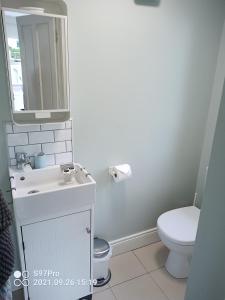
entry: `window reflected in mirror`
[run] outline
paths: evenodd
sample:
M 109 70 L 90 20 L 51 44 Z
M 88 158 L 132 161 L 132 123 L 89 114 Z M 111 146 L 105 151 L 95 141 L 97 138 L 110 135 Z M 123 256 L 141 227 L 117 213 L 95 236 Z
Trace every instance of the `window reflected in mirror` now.
M 4 10 L 3 13 L 5 36 L 8 55 L 8 62 L 12 96 L 12 104 L 14 112 L 48 110 L 64 110 L 68 109 L 67 76 L 66 29 L 65 18 L 42 15 L 36 15 L 14 10 Z

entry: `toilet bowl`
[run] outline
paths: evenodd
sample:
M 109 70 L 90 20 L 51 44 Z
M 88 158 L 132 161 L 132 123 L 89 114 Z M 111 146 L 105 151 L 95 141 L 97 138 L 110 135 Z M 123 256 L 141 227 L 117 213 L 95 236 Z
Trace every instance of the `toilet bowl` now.
M 172 210 L 165 213 L 161 215 L 158 219 L 157 224 L 158 232 L 159 236 L 166 247 L 170 250 L 165 266 L 167 270 L 173 277 L 178 278 L 184 278 L 188 277 L 192 255 L 193 250 L 196 238 L 198 224 L 200 212 L 198 208 L 194 206 L 190 206 Z

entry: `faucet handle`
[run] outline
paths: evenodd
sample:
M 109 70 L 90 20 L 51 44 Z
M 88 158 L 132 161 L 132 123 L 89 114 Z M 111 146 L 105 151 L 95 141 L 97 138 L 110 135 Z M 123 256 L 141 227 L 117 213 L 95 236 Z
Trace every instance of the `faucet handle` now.
M 27 153 L 25 152 L 17 152 L 16 155 L 16 161 L 19 162 L 26 162 L 28 158 L 27 155 Z
M 25 161 L 25 165 L 30 165 L 31 167 L 31 157 L 30 156 L 26 156 Z
M 16 159 L 17 163 L 21 164 L 22 163 L 27 164 L 31 164 L 31 160 L 29 155 L 28 157 L 28 154 L 25 152 L 19 152 L 17 153 L 16 154 Z
M 18 169 L 23 170 L 25 166 L 30 165 L 31 169 L 32 168 L 31 164 L 31 160 L 29 156 L 28 156 L 26 152 L 18 152 L 17 154 L 16 152 L 16 157 L 17 167 Z

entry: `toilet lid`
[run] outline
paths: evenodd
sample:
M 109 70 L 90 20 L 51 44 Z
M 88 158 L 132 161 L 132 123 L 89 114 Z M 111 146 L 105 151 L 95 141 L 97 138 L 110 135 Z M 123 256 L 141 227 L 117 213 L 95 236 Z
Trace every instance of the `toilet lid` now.
M 159 230 L 173 242 L 182 245 L 194 245 L 196 237 L 200 211 L 199 209 L 193 206 L 171 210 L 163 214 L 158 218 L 157 225 Z

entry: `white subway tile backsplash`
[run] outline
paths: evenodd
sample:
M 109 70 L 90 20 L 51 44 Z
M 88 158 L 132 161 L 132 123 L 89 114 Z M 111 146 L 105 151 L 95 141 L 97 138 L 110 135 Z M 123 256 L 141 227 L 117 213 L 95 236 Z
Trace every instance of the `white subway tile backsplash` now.
M 32 163 L 32 168 L 34 165 L 34 156 L 38 153 L 42 151 L 46 154 L 47 165 L 52 165 L 65 163 L 73 161 L 72 142 L 72 121 L 60 123 L 49 124 L 35 125 L 23 125 L 19 126 L 8 122 L 5 125 L 5 130 L 7 135 L 8 145 L 9 161 L 9 165 L 14 166 L 16 165 L 16 161 L 15 156 L 16 152 L 25 152 L 31 157 Z
M 14 159 L 15 157 L 15 151 L 14 147 L 8 147 L 9 154 L 9 158 Z
M 27 133 L 29 134 L 29 142 L 30 144 L 45 143 L 50 142 L 54 142 L 54 138 L 53 131 L 42 131 L 40 132 L 31 132 Z
M 8 146 L 11 146 L 24 145 L 28 144 L 28 134 L 26 133 L 18 133 L 14 134 L 9 134 L 7 135 L 8 141 Z
M 66 145 L 64 141 L 63 142 L 59 142 L 51 143 L 42 144 L 42 149 L 45 154 L 50 154 L 66 152 L 67 151 L 66 149 Z
M 10 166 L 16 166 L 17 164 L 16 159 L 11 159 L 10 162 Z
M 71 140 L 72 138 L 72 130 L 70 129 L 66 129 L 62 130 L 56 130 L 54 131 L 55 135 L 55 141 L 60 141 Z
M 40 125 L 39 125 L 33 124 L 35 125 L 13 125 L 13 129 L 14 133 L 27 132 L 40 131 Z
M 72 150 L 72 141 L 66 141 L 66 150 L 67 152 L 71 152 Z
M 5 126 L 6 133 L 13 133 L 12 123 L 6 123 Z
M 72 152 L 68 152 L 66 153 L 62 153 L 54 155 L 56 156 L 56 164 L 61 164 L 68 163 L 73 161 L 73 157 Z
M 48 166 L 55 165 L 56 164 L 55 159 L 55 155 L 46 155 L 46 161 Z
M 66 128 L 72 128 L 72 120 L 68 120 L 70 121 L 65 122 Z
M 16 153 L 21 152 L 26 152 L 29 156 L 33 156 L 41 152 L 41 144 L 36 144 L 34 145 L 29 145 L 21 146 L 17 146 L 15 147 L 15 151 Z
M 41 125 L 41 129 L 42 131 L 49 130 L 65 129 L 65 123 L 52 123 L 48 124 L 43 124 Z

